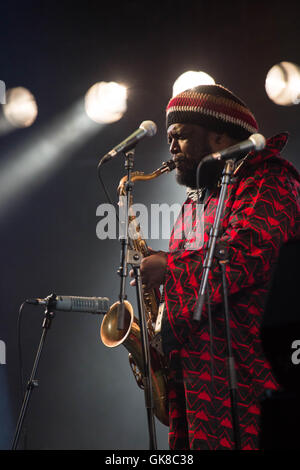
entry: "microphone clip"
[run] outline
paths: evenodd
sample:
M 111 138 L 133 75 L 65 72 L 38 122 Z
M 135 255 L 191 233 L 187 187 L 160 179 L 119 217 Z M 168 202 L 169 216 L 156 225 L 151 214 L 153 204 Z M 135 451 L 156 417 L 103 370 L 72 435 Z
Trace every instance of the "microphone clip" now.
M 24 301 L 28 304 L 35 305 L 39 305 L 49 307 L 55 307 L 55 303 L 57 299 L 57 295 L 53 293 L 43 299 L 37 298 L 31 299 L 27 299 Z

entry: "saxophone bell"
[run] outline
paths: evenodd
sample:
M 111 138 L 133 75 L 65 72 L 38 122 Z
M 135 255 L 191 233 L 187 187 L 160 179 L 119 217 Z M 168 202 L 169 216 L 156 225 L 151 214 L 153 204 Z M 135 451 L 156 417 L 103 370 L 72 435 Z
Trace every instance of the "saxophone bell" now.
M 123 330 L 117 329 L 118 318 L 118 314 L 120 303 L 119 301 L 114 303 L 104 317 L 101 326 L 100 333 L 101 339 L 104 345 L 110 348 L 116 347 L 122 344 L 126 348 L 129 353 L 129 363 L 135 379 L 138 386 L 143 390 L 143 362 L 142 353 L 141 334 L 139 322 L 134 315 L 133 308 L 129 302 L 125 300 L 125 325 Z M 166 369 L 162 364 L 162 359 L 155 349 L 150 344 L 151 366 L 152 387 L 154 406 L 154 412 L 159 421 L 167 426 L 169 422 L 168 413 L 168 401 L 166 387 Z
M 125 300 L 124 303 L 125 309 L 124 328 L 121 330 L 117 328 L 118 322 L 118 317 L 120 302 L 115 302 L 110 308 L 103 318 L 101 325 L 100 333 L 101 339 L 104 345 L 110 348 L 116 347 L 124 343 L 127 339 L 130 333 L 133 324 L 135 319 L 132 306 L 129 302 Z

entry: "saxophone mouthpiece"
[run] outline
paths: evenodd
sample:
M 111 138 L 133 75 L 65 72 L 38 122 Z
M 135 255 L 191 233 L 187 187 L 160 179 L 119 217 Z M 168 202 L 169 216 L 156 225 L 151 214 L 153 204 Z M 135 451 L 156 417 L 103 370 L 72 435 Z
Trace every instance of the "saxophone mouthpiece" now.
M 166 162 L 163 162 L 162 166 L 161 166 L 160 170 L 162 173 L 167 172 L 173 171 L 175 168 L 175 162 L 171 159 Z

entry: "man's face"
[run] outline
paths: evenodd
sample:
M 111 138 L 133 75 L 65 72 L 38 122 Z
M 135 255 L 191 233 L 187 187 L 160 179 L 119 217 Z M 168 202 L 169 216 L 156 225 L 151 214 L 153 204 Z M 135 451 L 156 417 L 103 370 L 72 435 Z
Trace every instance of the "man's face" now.
M 192 188 L 196 188 L 196 173 L 197 167 L 202 158 L 213 152 L 208 140 L 208 135 L 209 131 L 198 125 L 194 124 L 173 124 L 168 128 L 167 135 L 171 153 L 176 166 L 176 179 L 178 183 Z

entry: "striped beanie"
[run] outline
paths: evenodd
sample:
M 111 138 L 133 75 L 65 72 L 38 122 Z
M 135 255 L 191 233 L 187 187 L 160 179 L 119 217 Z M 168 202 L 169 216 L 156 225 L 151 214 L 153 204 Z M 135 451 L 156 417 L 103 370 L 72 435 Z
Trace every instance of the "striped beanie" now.
M 202 85 L 184 91 L 171 98 L 167 106 L 166 111 L 167 129 L 171 124 L 180 123 L 189 123 L 198 124 L 213 131 L 222 133 L 225 132 L 233 138 L 238 139 L 246 139 L 252 134 L 258 132 L 258 125 L 254 116 L 245 104 L 229 90 L 220 85 Z

